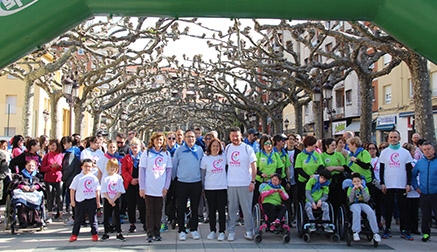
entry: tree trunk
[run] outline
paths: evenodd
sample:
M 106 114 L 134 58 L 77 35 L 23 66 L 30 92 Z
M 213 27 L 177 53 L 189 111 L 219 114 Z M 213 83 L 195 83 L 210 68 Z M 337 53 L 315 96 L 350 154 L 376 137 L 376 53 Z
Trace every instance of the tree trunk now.
M 321 107 L 321 102 L 314 102 L 313 100 L 313 106 L 314 124 L 314 133 L 316 138 L 318 139 L 322 139 L 324 138 L 323 133 L 323 111 Z
M 415 107 L 415 128 L 416 132 L 420 134 L 423 138 L 429 141 L 435 146 L 436 143 L 433 114 L 432 101 L 432 92 L 430 89 L 430 77 L 427 65 L 427 59 L 415 53 L 408 58 L 408 62 L 406 62 L 409 68 L 412 79 L 412 82 L 414 99 L 413 99 Z
M 292 104 L 294 105 L 295 117 L 295 133 L 296 133 L 302 136 L 303 134 L 303 111 L 302 113 L 303 106 L 301 103 L 297 102 L 298 103 Z
M 76 102 L 75 102 L 73 107 L 74 111 L 74 127 L 72 131 L 72 134 L 79 133 L 77 134 L 81 134 L 81 128 L 82 122 L 84 115 L 83 116 L 84 109 L 81 104 L 81 101 L 77 99 L 76 98 Z M 70 112 L 71 114 L 71 111 Z
M 50 125 L 51 123 L 50 132 L 50 139 L 54 139 L 59 138 L 56 134 L 57 133 L 58 125 L 58 119 L 57 121 L 58 115 L 57 105 L 59 100 L 62 96 L 62 93 L 59 89 L 55 94 L 49 95 L 50 97 Z
M 24 81 L 25 83 L 24 104 L 23 111 L 23 135 L 26 136 L 32 136 L 31 130 L 32 118 L 33 118 L 34 90 L 34 86 L 32 82 L 27 78 L 26 77 Z
M 359 81 L 360 91 L 361 104 L 360 127 L 360 138 L 363 143 L 367 143 L 371 142 L 372 120 L 372 99 L 373 101 L 372 92 L 372 79 L 370 75 L 357 73 Z

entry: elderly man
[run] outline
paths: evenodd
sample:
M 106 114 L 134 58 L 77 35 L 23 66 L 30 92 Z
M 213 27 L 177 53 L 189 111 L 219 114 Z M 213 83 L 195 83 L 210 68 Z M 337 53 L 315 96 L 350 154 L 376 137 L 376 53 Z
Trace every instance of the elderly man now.
M 418 140 L 421 140 L 421 135 L 417 133 L 414 133 L 412 136 L 411 140 L 413 145 L 415 146 L 415 150 L 414 159 L 417 160 L 421 159 L 423 156 L 423 154 L 420 148 L 420 146 L 424 141 L 425 140 L 420 141 Z
M 386 228 L 382 237 L 382 238 L 387 239 L 391 237 L 391 225 L 394 202 L 396 197 L 400 211 L 400 220 L 401 238 L 408 240 L 414 240 L 414 238 L 409 234 L 407 224 L 408 223 L 406 195 L 411 189 L 412 173 L 412 157 L 408 150 L 401 147 L 400 142 L 401 139 L 398 130 L 393 130 L 389 133 L 388 140 L 390 145 L 381 152 L 379 162 L 380 160 L 380 176 L 382 192 L 385 194 L 385 222 Z
M 422 230 L 423 236 L 421 241 L 426 242 L 430 239 L 430 231 L 432 212 L 437 213 L 437 184 L 435 181 L 437 177 L 437 158 L 435 154 L 435 149 L 430 142 L 424 142 L 422 146 L 424 157 L 417 162 L 413 170 L 412 174 L 413 178 L 416 178 L 419 174 L 420 184 L 419 186 L 417 179 L 412 180 L 412 185 L 420 195 L 420 206 L 422 214 Z
M 244 237 L 249 240 L 253 239 L 252 206 L 253 192 L 255 188 L 255 181 L 257 169 L 256 166 L 256 156 L 254 150 L 242 141 L 242 137 L 240 129 L 237 127 L 230 128 L 230 137 L 231 143 L 225 149 L 226 158 L 228 167 L 227 177 L 228 179 L 228 208 L 230 220 L 229 227 L 228 241 L 235 241 L 235 227 L 239 205 L 240 205 L 244 216 L 244 226 L 246 230 Z
M 185 145 L 179 147 L 176 151 L 173 158 L 173 166 L 175 178 L 177 180 L 176 184 L 177 206 L 178 204 L 177 218 L 179 229 L 179 241 L 186 241 L 185 218 L 185 212 L 188 199 L 190 197 L 190 204 L 192 216 L 191 216 L 189 224 L 190 231 L 192 238 L 196 240 L 200 239 L 200 236 L 197 230 L 198 228 L 198 213 L 197 211 L 202 191 L 200 163 L 204 153 L 201 147 L 195 144 L 196 138 L 193 130 L 187 130 L 185 133 Z

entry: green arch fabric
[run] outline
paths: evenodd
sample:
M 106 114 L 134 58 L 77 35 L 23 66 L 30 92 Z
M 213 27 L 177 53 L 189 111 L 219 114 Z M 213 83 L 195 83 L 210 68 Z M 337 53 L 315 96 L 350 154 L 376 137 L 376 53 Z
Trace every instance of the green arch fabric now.
M 149 16 L 194 17 L 264 18 L 331 20 L 360 20 L 371 21 L 402 42 L 437 64 L 437 48 L 434 44 L 437 39 L 437 5 L 435 0 L 310 0 L 212 0 L 206 1 L 200 0 L 80 0 L 0 0 L 0 68 L 15 61 L 39 46 L 47 42 L 86 19 L 94 15 Z

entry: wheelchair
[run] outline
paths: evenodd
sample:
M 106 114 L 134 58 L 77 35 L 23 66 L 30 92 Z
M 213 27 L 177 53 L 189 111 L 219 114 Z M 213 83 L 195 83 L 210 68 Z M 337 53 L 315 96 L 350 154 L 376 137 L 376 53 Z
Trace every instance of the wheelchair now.
M 308 223 L 309 221 L 304 207 L 305 203 L 300 201 L 297 206 L 296 217 L 296 227 L 298 236 L 304 240 L 305 242 L 309 243 L 311 239 L 311 236 L 315 233 L 321 232 L 323 229 L 323 225 L 327 223 L 322 220 L 323 213 L 320 208 L 313 210 L 313 213 L 315 218 L 314 222 L 316 227 L 316 231 L 310 232 Z M 334 233 L 329 233 L 323 232 L 327 238 L 330 238 L 332 242 L 340 242 L 340 235 L 336 232 L 337 230 L 336 226 L 333 224 L 335 221 L 334 214 L 334 210 L 331 203 L 327 202 L 329 206 L 330 216 L 330 222 L 328 223 L 334 226 Z
M 276 233 L 280 235 L 283 243 L 290 243 L 290 228 L 288 225 L 289 222 L 288 217 L 288 212 L 286 209 L 284 216 L 274 231 L 269 231 L 267 223 L 268 219 L 266 214 L 264 213 L 263 208 L 261 202 L 259 202 L 254 205 L 253 210 L 253 221 L 254 225 L 253 227 L 254 239 L 256 243 L 260 243 L 263 239 L 262 236 L 264 232 L 271 232 Z
M 44 193 L 41 191 L 35 191 L 31 193 L 27 192 L 22 192 L 18 189 L 10 190 L 6 198 L 5 209 L 5 223 L 4 221 L 5 230 L 10 230 L 13 235 L 17 233 L 17 231 L 22 230 L 35 231 L 42 231 L 44 228 L 44 219 L 45 207 Z M 27 222 L 24 227 L 19 225 L 18 216 L 19 213 L 18 208 L 25 205 L 25 209 L 27 216 Z M 41 222 L 37 223 L 30 222 L 30 217 L 32 211 L 38 214 Z

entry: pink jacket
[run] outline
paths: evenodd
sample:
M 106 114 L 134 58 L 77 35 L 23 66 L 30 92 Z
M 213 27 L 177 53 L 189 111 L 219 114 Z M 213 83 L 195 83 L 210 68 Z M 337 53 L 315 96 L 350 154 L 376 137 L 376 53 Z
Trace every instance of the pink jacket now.
M 43 160 L 39 171 L 44 173 L 44 181 L 47 182 L 51 183 L 60 182 L 62 181 L 62 168 L 63 154 L 61 153 L 49 152 L 43 158 Z M 56 162 L 59 166 L 56 168 L 52 168 L 51 165 Z

